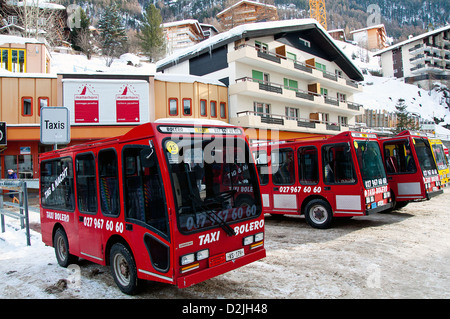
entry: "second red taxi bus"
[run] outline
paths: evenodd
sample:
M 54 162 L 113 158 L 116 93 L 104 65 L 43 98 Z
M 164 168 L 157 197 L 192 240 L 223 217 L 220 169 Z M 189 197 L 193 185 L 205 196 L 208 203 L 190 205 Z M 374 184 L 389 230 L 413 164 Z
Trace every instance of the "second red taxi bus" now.
M 241 128 L 223 125 L 191 125 L 180 123 L 173 124 L 162 122 L 139 125 L 123 136 L 45 153 L 40 156 L 40 192 L 42 241 L 46 244 L 54 247 L 57 260 L 60 265 L 66 267 L 80 257 L 102 265 L 110 265 L 115 282 L 124 293 L 131 294 L 136 293 L 140 279 L 152 280 L 176 285 L 181 289 L 224 273 L 265 257 L 264 238 L 264 222 L 257 173 L 248 145 Z
M 310 226 L 317 228 L 329 228 L 334 217 L 345 217 L 366 215 L 372 212 L 379 212 L 391 208 L 390 197 L 390 191 L 382 161 L 377 135 L 354 132 L 345 132 L 326 139 L 317 140 L 281 142 L 274 145 L 267 145 L 261 144 L 253 148 L 253 152 L 259 173 L 263 205 L 265 212 L 273 214 L 303 214 Z
M 437 168 L 428 137 L 408 131 L 404 131 L 393 137 L 379 138 L 380 147 L 382 148 L 383 158 L 390 187 L 394 195 L 393 200 L 395 207 L 398 208 L 405 206 L 409 201 L 425 200 L 443 193 Z

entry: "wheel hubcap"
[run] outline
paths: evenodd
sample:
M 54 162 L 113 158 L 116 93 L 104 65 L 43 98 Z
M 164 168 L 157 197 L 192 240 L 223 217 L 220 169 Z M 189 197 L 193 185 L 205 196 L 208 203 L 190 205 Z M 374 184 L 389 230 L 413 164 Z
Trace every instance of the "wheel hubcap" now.
M 315 206 L 311 208 L 310 212 L 310 216 L 313 221 L 318 224 L 322 224 L 323 223 L 327 220 L 328 214 L 327 210 L 324 207 L 320 206 Z
M 115 273 L 117 278 L 123 286 L 127 286 L 130 282 L 130 271 L 129 266 L 125 258 L 121 255 L 116 255 L 114 258 L 114 267 Z

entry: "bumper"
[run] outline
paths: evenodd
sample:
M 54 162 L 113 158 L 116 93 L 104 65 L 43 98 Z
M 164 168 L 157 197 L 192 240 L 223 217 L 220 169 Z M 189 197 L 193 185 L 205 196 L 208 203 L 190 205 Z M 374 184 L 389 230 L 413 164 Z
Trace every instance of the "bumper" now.
M 265 249 L 260 249 L 256 251 L 239 258 L 235 259 L 234 261 L 230 261 L 220 265 L 205 269 L 201 271 L 188 275 L 177 278 L 177 284 L 178 288 L 185 288 L 198 283 L 222 274 L 263 258 L 267 255 Z
M 379 206 L 373 209 L 367 210 L 366 211 L 366 215 L 372 214 L 374 213 L 378 213 L 389 209 L 393 207 L 393 203 L 391 202 L 388 203 L 382 206 Z

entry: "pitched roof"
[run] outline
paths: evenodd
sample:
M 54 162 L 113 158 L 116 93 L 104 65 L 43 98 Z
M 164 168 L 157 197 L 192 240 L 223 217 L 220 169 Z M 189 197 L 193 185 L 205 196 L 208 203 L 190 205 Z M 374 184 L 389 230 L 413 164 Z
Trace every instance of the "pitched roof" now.
M 157 72 L 161 71 L 177 64 L 226 45 L 237 40 L 244 38 L 253 38 L 300 31 L 310 31 L 313 35 L 315 40 L 322 50 L 326 51 L 333 61 L 352 79 L 358 81 L 362 81 L 363 77 L 362 73 L 359 69 L 351 60 L 335 43 L 335 41 L 319 23 L 313 19 L 294 19 L 292 20 L 286 20 L 255 23 L 240 25 L 226 32 L 218 34 L 208 39 L 188 48 L 179 51 L 157 62 Z

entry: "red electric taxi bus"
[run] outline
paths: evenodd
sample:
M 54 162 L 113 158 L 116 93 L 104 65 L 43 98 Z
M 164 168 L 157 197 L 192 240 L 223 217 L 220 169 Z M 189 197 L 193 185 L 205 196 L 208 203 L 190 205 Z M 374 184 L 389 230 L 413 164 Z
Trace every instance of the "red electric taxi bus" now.
M 387 137 L 378 139 L 382 150 L 384 163 L 390 187 L 393 193 L 393 200 L 395 208 L 401 208 L 411 201 L 423 200 L 428 199 L 443 193 L 437 168 L 429 141 L 427 137 L 418 133 L 413 133 L 409 131 L 404 131 L 393 137 Z
M 131 294 L 136 293 L 140 279 L 163 282 L 184 288 L 245 265 L 265 257 L 264 238 L 264 223 L 258 177 L 248 143 L 241 128 L 232 126 L 211 124 L 205 125 L 159 121 L 138 126 L 122 136 L 40 154 L 40 205 L 42 240 L 46 244 L 54 247 L 58 263 L 64 267 L 77 261 L 78 257 L 103 265 L 110 265 L 115 282 L 124 293 Z
M 300 141 L 285 141 L 272 145 L 260 144 L 252 148 L 259 173 L 263 205 L 266 213 L 277 214 L 303 214 L 309 225 L 316 228 L 329 228 L 334 217 L 362 216 L 374 212 L 379 212 L 391 208 L 390 191 L 382 161 L 377 135 L 354 132 L 345 132 L 327 139 Z

